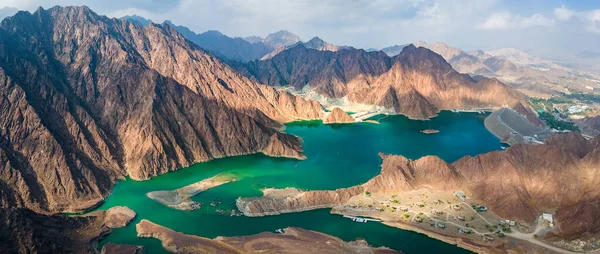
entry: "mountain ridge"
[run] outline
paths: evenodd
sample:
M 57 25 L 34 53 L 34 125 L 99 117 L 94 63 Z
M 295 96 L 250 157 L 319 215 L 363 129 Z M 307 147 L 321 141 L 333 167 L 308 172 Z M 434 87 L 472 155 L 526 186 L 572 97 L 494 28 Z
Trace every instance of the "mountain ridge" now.
M 334 52 L 309 49 L 301 45 L 282 51 L 270 59 L 250 62 L 240 70 L 250 77 L 262 83 L 277 87 L 282 86 L 291 86 L 297 91 L 308 89 L 318 95 L 337 100 L 347 98 L 349 102 L 378 106 L 415 119 L 425 119 L 433 117 L 441 110 L 472 108 L 500 107 L 507 106 L 515 109 L 537 125 L 541 124 L 521 94 L 509 88 L 496 79 L 483 79 L 476 81 L 468 75 L 458 73 L 439 55 L 423 47 L 418 48 L 411 44 L 395 57 L 390 57 L 381 51 L 369 52 L 359 49 L 343 49 Z
M 280 133 L 281 123 L 298 119 L 321 119 L 321 105 L 248 80 L 213 56 L 185 39 L 171 27 L 151 23 L 144 27 L 128 22 L 97 15 L 87 7 L 54 7 L 47 10 L 39 9 L 34 13 L 22 12 L 3 21 L 0 27 L 0 101 L 0 111 L 4 117 L 0 121 L 0 166 L 1 207 L 26 207 L 40 213 L 75 212 L 93 207 L 107 196 L 115 182 L 128 176 L 139 181 L 199 162 L 221 157 L 261 152 L 274 156 L 287 156 L 302 159 L 301 140 L 291 135 Z

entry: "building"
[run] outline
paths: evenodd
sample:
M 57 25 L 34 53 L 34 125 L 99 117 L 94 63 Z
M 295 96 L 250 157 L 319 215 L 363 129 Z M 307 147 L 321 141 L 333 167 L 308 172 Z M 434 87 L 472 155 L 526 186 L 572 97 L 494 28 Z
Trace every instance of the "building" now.
M 487 206 L 481 205 L 480 205 L 476 207 L 476 210 L 479 212 L 484 212 L 488 211 L 488 210 Z
M 463 228 L 465 227 L 459 229 L 460 234 L 461 233 L 468 234 L 472 232 L 472 230 L 467 228 Z
M 553 227 L 553 215 L 549 213 L 543 213 L 542 216 L 542 220 L 547 223 L 549 227 Z
M 457 216 L 457 219 L 461 221 L 465 221 L 465 217 L 463 216 Z
M 453 194 L 460 199 L 464 201 L 466 197 L 466 195 L 464 191 L 454 191 L 454 193 Z

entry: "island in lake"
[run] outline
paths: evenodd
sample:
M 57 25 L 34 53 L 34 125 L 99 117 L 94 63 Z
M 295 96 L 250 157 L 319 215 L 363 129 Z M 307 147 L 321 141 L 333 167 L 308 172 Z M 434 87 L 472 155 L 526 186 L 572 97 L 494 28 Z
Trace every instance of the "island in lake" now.
M 428 134 L 432 134 L 439 133 L 439 130 L 433 129 L 424 129 L 426 130 L 421 130 L 421 133 Z

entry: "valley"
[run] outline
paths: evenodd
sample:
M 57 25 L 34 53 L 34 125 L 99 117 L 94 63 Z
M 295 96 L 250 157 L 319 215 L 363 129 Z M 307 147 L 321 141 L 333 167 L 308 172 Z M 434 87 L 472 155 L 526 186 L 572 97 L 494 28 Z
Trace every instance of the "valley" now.
M 352 241 L 360 238 L 375 246 L 384 246 L 410 253 L 417 253 L 422 243 L 429 246 L 429 250 L 463 254 L 461 249 L 409 231 L 402 231 L 375 222 L 357 223 L 323 209 L 299 213 L 257 218 L 233 215 L 230 211 L 237 210 L 235 202 L 238 197 L 250 197 L 259 195 L 264 188 L 277 188 L 294 187 L 305 190 L 336 189 L 363 183 L 377 174 L 379 170 L 380 159 L 376 153 L 370 152 L 376 149 L 390 153 L 400 153 L 416 158 L 433 153 L 449 161 L 454 161 L 467 154 L 472 155 L 500 149 L 500 142 L 483 127 L 484 115 L 473 113 L 456 113 L 443 111 L 439 116 L 428 121 L 414 121 L 402 116 L 391 116 L 381 119 L 379 124 L 364 123 L 325 125 L 319 122 L 300 122 L 286 124 L 286 132 L 302 137 L 307 159 L 302 161 L 286 159 L 275 159 L 257 155 L 228 158 L 200 164 L 142 182 L 128 180 L 117 184 L 112 194 L 98 210 L 102 210 L 115 206 L 126 205 L 138 212 L 138 218 L 145 219 L 179 232 L 207 237 L 251 235 L 293 226 L 330 234 L 346 241 Z M 154 190 L 175 189 L 223 173 L 236 176 L 236 181 L 200 193 L 191 199 L 202 203 L 202 209 L 189 212 L 181 211 L 166 207 L 146 197 L 146 193 Z M 101 242 L 153 246 L 160 248 L 156 241 L 137 238 L 135 228 L 136 220 L 127 227 L 115 231 Z M 433 128 L 440 130 L 438 134 L 428 135 L 419 131 Z M 416 143 L 430 145 L 412 146 Z M 210 203 L 219 203 L 214 208 Z
M 441 43 L 416 42 L 377 50 L 335 45 L 315 36 L 307 41 L 285 29 L 263 36 L 230 37 L 216 30 L 199 33 L 167 20 L 159 24 L 135 14 L 118 18 L 99 14 L 86 6 L 57 6 L 29 11 L 0 10 L 16 13 L 0 23 L 0 243 L 0 253 L 253 253 L 543 253 L 592 252 L 600 250 L 600 115 L 599 78 L 587 67 L 532 56 L 514 48 L 466 51 Z M 197 26 L 220 24 L 211 20 Z M 228 9 L 234 5 L 223 5 L 214 10 Z

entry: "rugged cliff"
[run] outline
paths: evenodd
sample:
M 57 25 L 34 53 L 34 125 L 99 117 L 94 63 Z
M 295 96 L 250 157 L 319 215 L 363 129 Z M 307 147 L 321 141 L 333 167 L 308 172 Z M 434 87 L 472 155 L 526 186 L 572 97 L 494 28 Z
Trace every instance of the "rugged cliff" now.
M 427 156 L 414 161 L 398 155 L 380 155 L 383 159 L 381 173 L 363 185 L 331 191 L 300 191 L 293 189 L 276 190 L 267 188 L 263 197 L 238 199 L 237 204 L 241 211 L 250 216 L 260 216 L 338 206 L 345 203 L 354 196 L 377 193 L 396 194 L 421 188 L 426 188 L 441 191 L 465 190 L 471 198 L 487 205 L 489 209 L 503 218 L 529 223 L 533 222 L 542 212 L 555 211 L 557 225 L 550 234 L 561 239 L 574 239 L 599 233 L 600 224 L 596 210 L 600 201 L 600 192 L 596 188 L 600 183 L 600 137 L 587 141 L 578 132 L 552 136 L 542 145 L 517 145 L 502 151 L 491 152 L 473 157 L 467 156 L 451 164 L 445 162 L 437 157 Z
M 508 87 L 497 80 L 484 78 L 477 82 L 469 76 L 458 73 L 439 55 L 426 48 L 407 45 L 398 55 L 391 58 L 382 52 L 367 52 L 357 49 L 343 49 L 335 52 L 307 49 L 302 44 L 281 52 L 269 60 L 249 62 L 245 68 L 247 75 L 264 83 L 274 86 L 291 86 L 298 90 L 309 88 L 316 93 L 329 98 L 347 98 L 349 102 L 381 106 L 414 119 L 426 119 L 434 116 L 441 110 L 468 108 L 483 108 L 508 106 L 527 116 L 534 123 L 541 124 L 520 93 Z
M 221 157 L 253 153 L 264 151 L 268 155 L 302 158 L 301 141 L 296 137 L 278 132 L 282 122 L 298 119 L 320 119 L 323 113 L 319 104 L 252 82 L 184 38 L 169 26 L 152 24 L 145 27 L 125 21 L 99 16 L 86 7 L 54 7 L 48 10 L 38 9 L 35 13 L 21 12 L 3 21 L 0 27 L 0 116 L 0 206 L 5 207 L 26 207 L 38 212 L 78 211 L 94 206 L 107 195 L 115 181 L 128 175 L 134 179 L 144 179 L 199 162 Z

